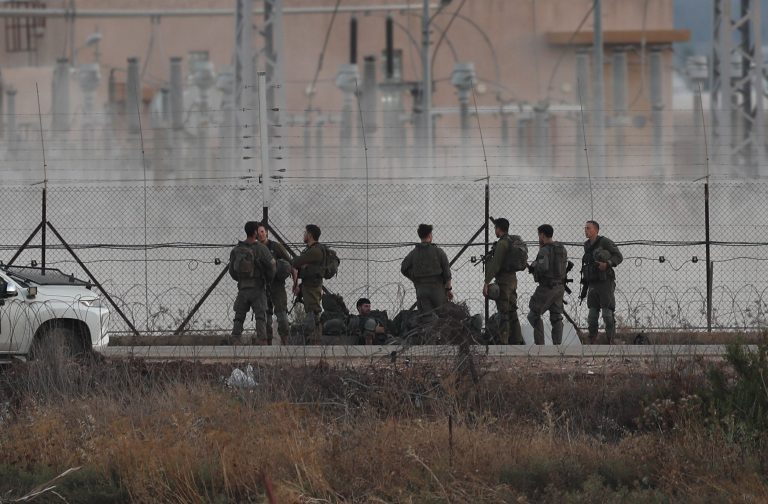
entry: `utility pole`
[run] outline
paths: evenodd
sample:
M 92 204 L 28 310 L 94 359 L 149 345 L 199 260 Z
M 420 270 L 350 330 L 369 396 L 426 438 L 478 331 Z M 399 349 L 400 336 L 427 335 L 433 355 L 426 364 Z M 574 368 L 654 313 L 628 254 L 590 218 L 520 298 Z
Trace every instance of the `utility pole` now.
M 602 0 L 594 0 L 594 12 L 593 57 L 594 62 L 593 73 L 593 134 L 595 145 L 595 165 L 597 169 L 597 175 L 602 177 L 605 173 L 604 169 L 605 161 L 605 126 L 604 81 L 604 55 L 602 21 Z
M 429 0 L 423 0 L 422 25 L 422 54 L 421 56 L 423 68 L 422 96 L 423 134 L 423 143 L 425 150 L 425 158 L 429 164 L 431 175 L 432 163 L 432 122 L 431 118 L 432 100 L 432 87 L 431 68 L 430 45 L 430 4 Z
M 234 169 L 237 174 L 241 171 L 241 155 L 242 136 L 252 136 L 250 143 L 253 143 L 253 129 L 246 135 L 243 129 L 254 115 L 243 109 L 251 108 L 254 102 L 248 99 L 253 93 L 256 83 L 252 81 L 254 73 L 253 62 L 253 21 L 252 17 L 253 7 L 253 0 L 237 0 L 235 18 L 235 48 L 233 90 L 233 106 L 236 112 L 232 115 L 233 123 L 233 132 L 236 156 L 234 163 Z

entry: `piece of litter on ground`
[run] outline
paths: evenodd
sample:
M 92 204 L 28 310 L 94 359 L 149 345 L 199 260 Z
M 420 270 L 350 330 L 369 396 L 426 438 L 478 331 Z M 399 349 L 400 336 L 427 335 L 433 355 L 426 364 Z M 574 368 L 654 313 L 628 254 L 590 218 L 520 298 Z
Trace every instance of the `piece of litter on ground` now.
M 229 378 L 227 378 L 226 383 L 229 387 L 248 388 L 255 388 L 258 384 L 255 379 L 253 373 L 253 369 L 251 365 L 247 365 L 245 372 L 238 368 L 235 368 L 232 372 Z

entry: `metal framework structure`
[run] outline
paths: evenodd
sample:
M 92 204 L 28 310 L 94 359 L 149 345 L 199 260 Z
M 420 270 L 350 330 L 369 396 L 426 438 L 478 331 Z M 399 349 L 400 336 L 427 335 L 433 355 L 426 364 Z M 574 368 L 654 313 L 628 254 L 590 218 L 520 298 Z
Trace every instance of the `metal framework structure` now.
M 764 131 L 763 84 L 763 59 L 761 43 L 760 0 L 714 0 L 714 37 L 711 84 L 712 134 L 716 160 L 720 163 L 731 163 L 742 168 L 745 175 L 763 175 L 766 171 L 763 165 L 765 144 Z

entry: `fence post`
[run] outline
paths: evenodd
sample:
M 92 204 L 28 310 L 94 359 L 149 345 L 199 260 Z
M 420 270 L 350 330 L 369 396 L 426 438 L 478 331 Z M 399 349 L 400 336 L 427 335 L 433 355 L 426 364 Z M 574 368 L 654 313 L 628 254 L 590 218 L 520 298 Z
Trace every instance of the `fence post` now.
M 485 205 L 484 203 L 485 218 L 484 225 L 485 229 L 484 236 L 485 234 L 484 245 L 484 257 L 487 257 L 489 252 L 489 232 L 490 208 L 489 210 L 490 203 L 489 180 L 486 178 L 485 191 Z M 484 297 L 484 304 L 485 326 L 487 327 L 489 316 L 489 301 L 488 297 Z M 482 268 L 486 268 L 484 264 Z
M 710 212 L 709 189 L 708 180 L 704 185 L 705 209 L 705 240 L 706 278 L 706 298 L 707 320 L 707 331 L 711 334 L 712 326 L 712 288 L 713 274 L 710 250 Z
M 268 220 L 270 181 L 270 171 L 269 158 L 270 154 L 268 133 L 268 129 L 266 89 L 266 74 L 263 72 L 258 72 L 258 81 L 259 117 L 260 146 L 261 154 L 262 173 L 261 177 L 262 193 L 263 215 L 263 224 L 268 225 Z

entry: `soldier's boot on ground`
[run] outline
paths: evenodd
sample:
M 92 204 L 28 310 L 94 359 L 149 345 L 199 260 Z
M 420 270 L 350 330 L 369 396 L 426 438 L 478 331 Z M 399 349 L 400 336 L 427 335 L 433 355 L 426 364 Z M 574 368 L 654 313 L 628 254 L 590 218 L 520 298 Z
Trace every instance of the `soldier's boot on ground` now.
M 598 336 L 598 321 L 600 313 L 599 308 L 590 308 L 588 314 L 588 324 L 589 344 L 595 344 Z
M 615 338 L 615 334 L 616 330 L 615 325 L 614 311 L 605 307 L 602 311 L 602 315 L 605 326 L 606 337 L 608 345 L 612 344 Z
M 233 327 L 231 335 L 229 339 L 230 344 L 235 345 L 242 344 L 241 336 L 243 332 L 244 326 L 244 321 L 235 319 L 233 322 Z
M 511 328 L 510 335 L 510 343 L 517 345 L 524 345 L 525 343 L 522 333 L 520 324 L 519 320 L 516 316 L 510 323 Z
M 322 324 L 317 323 L 313 331 L 312 332 L 308 343 L 311 345 L 321 345 L 322 328 Z
M 563 317 L 556 318 L 554 317 L 550 317 L 550 320 L 552 328 L 552 339 L 553 345 L 558 345 L 562 344 L 563 330 Z
M 267 333 L 266 344 L 268 345 L 272 345 L 273 343 L 273 330 L 271 318 L 270 316 L 269 319 L 266 324 L 266 335 Z
M 543 322 L 541 318 L 541 315 L 532 310 L 528 314 L 527 318 L 529 322 L 533 329 L 534 341 L 535 345 L 544 345 L 544 331 Z
M 510 324 L 508 318 L 500 313 L 499 318 L 499 344 L 504 345 L 509 345 L 510 329 Z

